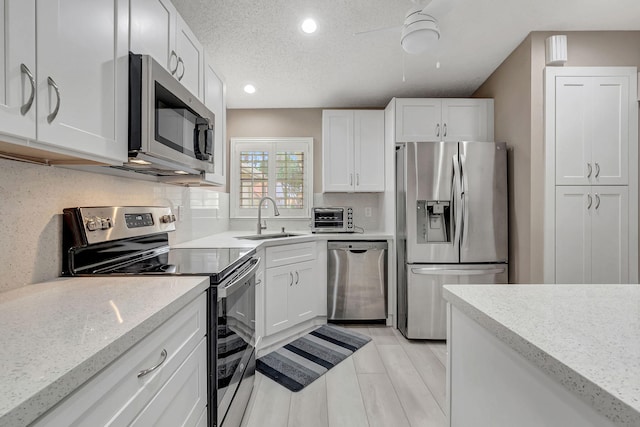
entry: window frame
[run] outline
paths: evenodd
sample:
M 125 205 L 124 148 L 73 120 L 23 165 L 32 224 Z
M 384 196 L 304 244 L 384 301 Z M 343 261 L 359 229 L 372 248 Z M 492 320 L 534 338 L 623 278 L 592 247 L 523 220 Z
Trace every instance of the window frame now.
M 311 206 L 313 199 L 313 137 L 254 138 L 235 137 L 230 139 L 230 214 L 230 218 L 248 218 L 255 219 L 258 214 L 258 208 L 240 208 L 240 174 L 239 161 L 241 151 L 269 151 L 268 162 L 268 196 L 276 198 L 276 188 L 275 184 L 277 171 L 275 166 L 278 151 L 300 151 L 304 153 L 303 167 L 304 171 L 303 200 L 304 207 L 300 209 L 294 209 L 279 207 L 280 214 L 278 218 L 309 219 L 311 215 Z M 262 205 L 264 209 L 273 209 L 268 202 Z M 263 209 L 264 213 L 270 212 Z

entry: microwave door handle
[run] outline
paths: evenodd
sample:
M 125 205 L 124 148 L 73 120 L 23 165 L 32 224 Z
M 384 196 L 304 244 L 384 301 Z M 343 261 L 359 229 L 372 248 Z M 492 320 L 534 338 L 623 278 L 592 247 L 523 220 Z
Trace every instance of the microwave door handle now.
M 238 278 L 226 286 L 218 289 L 218 300 L 226 298 L 242 287 L 246 278 L 253 274 L 257 269 L 261 261 L 261 258 L 254 258 L 250 262 L 254 264 L 248 271 Z

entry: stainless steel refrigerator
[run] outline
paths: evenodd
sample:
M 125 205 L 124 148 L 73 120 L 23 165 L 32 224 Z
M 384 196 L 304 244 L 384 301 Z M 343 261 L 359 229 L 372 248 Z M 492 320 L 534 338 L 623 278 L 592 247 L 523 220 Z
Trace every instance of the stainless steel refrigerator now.
M 505 143 L 485 142 L 414 142 L 396 146 L 396 214 L 398 310 L 398 327 L 408 339 L 446 339 L 446 305 L 442 295 L 442 287 L 446 284 L 499 284 L 508 282 L 508 213 L 507 190 L 507 152 Z

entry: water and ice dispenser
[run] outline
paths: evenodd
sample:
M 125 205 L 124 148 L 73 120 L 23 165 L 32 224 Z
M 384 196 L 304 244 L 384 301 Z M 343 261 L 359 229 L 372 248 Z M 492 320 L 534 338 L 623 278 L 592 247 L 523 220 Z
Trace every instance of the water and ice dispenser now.
M 450 243 L 452 238 L 452 218 L 451 203 L 449 200 L 445 201 L 433 200 L 417 200 L 417 243 Z

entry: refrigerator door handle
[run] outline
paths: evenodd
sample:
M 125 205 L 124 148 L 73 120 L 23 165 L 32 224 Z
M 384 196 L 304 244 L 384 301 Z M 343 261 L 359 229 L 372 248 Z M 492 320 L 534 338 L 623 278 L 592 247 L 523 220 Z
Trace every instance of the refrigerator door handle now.
M 459 248 L 462 224 L 462 201 L 461 196 L 462 192 L 461 175 L 458 154 L 453 157 L 453 169 L 452 198 L 454 205 L 454 213 L 455 217 L 454 228 L 454 245 Z M 460 200 L 460 203 L 457 201 Z
M 460 164 L 461 186 L 462 188 L 460 196 L 461 200 L 461 214 L 462 218 L 461 223 L 461 231 L 460 233 L 461 245 L 464 246 L 466 241 L 466 237 L 465 228 L 469 222 L 469 215 L 467 207 L 467 198 L 466 191 L 467 193 L 468 184 L 467 177 L 465 172 L 466 156 L 460 153 Z
M 456 269 L 436 267 L 424 267 L 422 268 L 411 268 L 411 272 L 414 274 L 423 275 L 448 275 L 463 276 L 486 275 L 491 275 L 500 274 L 505 272 L 505 268 L 476 269 Z

